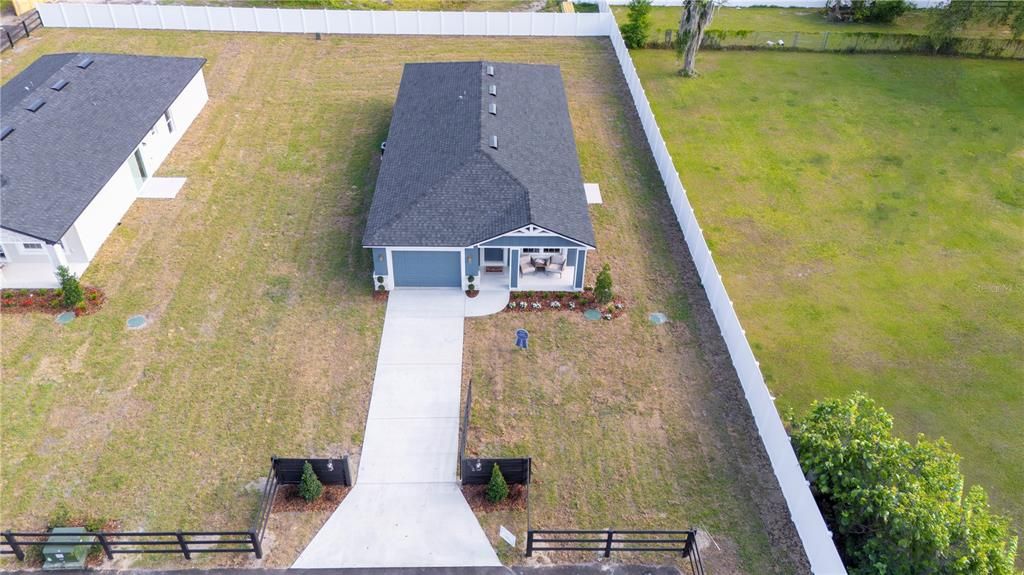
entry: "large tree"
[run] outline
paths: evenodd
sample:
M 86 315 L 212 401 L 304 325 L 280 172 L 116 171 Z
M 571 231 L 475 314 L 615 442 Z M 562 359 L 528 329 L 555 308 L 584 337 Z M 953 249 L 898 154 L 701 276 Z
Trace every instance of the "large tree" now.
M 959 468 L 959 458 L 944 440 L 930 441 L 919 436 L 914 444 L 893 435 L 893 418 L 866 396 L 858 394 L 848 399 L 816 402 L 807 416 L 791 422 L 791 437 L 801 465 L 834 535 L 851 575 L 916 575 L 920 574 L 981 575 L 1013 575 L 1017 540 L 1010 533 L 1007 519 L 991 513 L 984 489 L 975 485 L 964 494 L 964 478 Z
M 932 17 L 928 27 L 928 32 L 935 51 L 942 51 L 949 48 L 956 38 L 968 24 L 978 22 L 986 23 L 993 26 L 1009 26 L 1013 37 L 1018 38 L 1024 35 L 1024 1 L 1018 0 L 950 0 L 943 5 L 931 11 Z
M 683 58 L 683 66 L 679 74 L 686 76 L 696 76 L 695 62 L 696 56 L 703 39 L 705 31 L 712 20 L 719 3 L 718 0 L 684 0 L 678 34 L 677 47 Z

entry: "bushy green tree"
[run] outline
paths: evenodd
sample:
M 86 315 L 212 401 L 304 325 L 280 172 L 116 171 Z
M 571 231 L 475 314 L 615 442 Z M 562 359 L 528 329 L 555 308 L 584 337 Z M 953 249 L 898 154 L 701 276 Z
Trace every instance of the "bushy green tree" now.
M 609 303 L 613 298 L 613 284 L 609 265 L 605 264 L 597 276 L 594 289 L 595 297 L 598 303 L 603 304 Z
M 319 479 L 310 463 L 306 461 L 303 467 L 303 471 L 298 488 L 299 494 L 306 502 L 311 502 L 317 499 L 321 496 L 323 489 L 323 485 Z
M 973 22 L 982 22 L 992 26 L 1009 26 L 1012 36 L 1018 38 L 1024 35 L 1024 2 L 1015 0 L 1004 2 L 990 2 L 978 0 L 950 0 L 938 8 L 928 11 L 932 14 L 928 26 L 928 34 L 933 47 L 937 51 L 943 51 L 955 46 L 956 38 L 966 26 Z
M 620 30 L 625 44 L 629 49 L 643 48 L 646 44 L 650 28 L 651 0 L 630 0 L 628 7 L 627 18 L 627 22 L 620 26 Z
M 485 497 L 492 503 L 497 503 L 506 499 L 509 494 L 509 487 L 497 463 L 492 466 L 492 472 L 490 480 L 485 491 Z
M 68 267 L 62 265 L 57 268 L 56 275 L 59 281 L 61 297 L 63 306 L 69 308 L 73 308 L 84 302 L 83 290 L 77 277 L 70 271 Z
M 1013 575 L 1018 540 L 1010 534 L 1008 520 L 992 513 L 984 489 L 975 485 L 964 495 L 964 479 L 959 467 L 959 458 L 944 440 L 930 441 L 920 435 L 914 444 L 892 435 L 893 418 L 864 394 L 857 394 L 848 399 L 815 402 L 807 416 L 791 421 L 791 436 L 798 458 L 845 558 L 850 575 L 984 574 Z

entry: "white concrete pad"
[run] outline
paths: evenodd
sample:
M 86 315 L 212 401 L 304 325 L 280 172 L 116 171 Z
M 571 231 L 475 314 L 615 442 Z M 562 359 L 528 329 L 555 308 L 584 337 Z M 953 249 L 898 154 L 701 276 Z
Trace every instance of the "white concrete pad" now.
M 0 288 L 19 289 L 37 289 L 56 288 L 60 285 L 56 277 L 54 265 L 47 263 L 4 262 L 0 268 Z M 80 278 L 90 264 L 86 263 L 69 262 L 68 266 L 71 272 Z
M 350 493 L 294 564 L 294 568 L 360 567 L 422 567 L 499 566 L 500 562 L 456 483 L 426 484 L 389 484 L 365 485 L 361 483 Z
M 599 184 L 595 183 L 585 183 L 584 188 L 586 199 L 588 204 L 603 204 Z
M 372 419 L 368 421 L 358 471 L 358 484 L 380 483 L 455 482 L 456 476 L 459 419 L 455 416 L 445 418 L 409 419 Z
M 389 317 L 462 317 L 464 312 L 465 298 L 464 292 L 458 288 L 440 289 L 400 289 L 393 290 L 389 295 L 387 311 Z
M 458 317 L 394 317 L 389 310 L 385 320 L 378 360 L 378 365 L 401 364 L 416 364 L 421 365 L 461 363 L 463 340 L 463 310 Z
M 411 365 L 381 365 L 377 368 L 368 415 L 368 419 L 420 418 L 446 416 L 458 417 L 461 395 L 461 364 L 431 366 Z
M 503 289 L 487 289 L 481 290 L 475 298 L 467 298 L 465 304 L 465 317 L 479 317 L 489 315 L 503 311 L 507 307 L 510 297 L 510 291 L 506 285 Z
M 138 193 L 138 198 L 161 199 L 174 199 L 185 183 L 187 178 L 181 177 L 150 177 L 144 184 Z

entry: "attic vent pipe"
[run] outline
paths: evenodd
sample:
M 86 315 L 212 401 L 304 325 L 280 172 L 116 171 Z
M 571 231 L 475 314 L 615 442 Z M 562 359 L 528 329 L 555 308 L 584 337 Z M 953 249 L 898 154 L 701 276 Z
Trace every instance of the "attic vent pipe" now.
M 490 77 L 495 75 L 494 66 L 492 65 L 488 65 L 487 68 L 487 73 Z
M 496 103 L 491 103 L 489 106 L 489 113 L 493 115 L 496 115 L 497 109 Z
M 496 96 L 496 86 L 495 84 L 491 84 L 489 88 L 489 91 L 490 95 L 495 96 Z
M 490 146 L 490 147 L 494 149 L 498 149 L 498 137 L 497 135 L 493 135 L 491 139 Z

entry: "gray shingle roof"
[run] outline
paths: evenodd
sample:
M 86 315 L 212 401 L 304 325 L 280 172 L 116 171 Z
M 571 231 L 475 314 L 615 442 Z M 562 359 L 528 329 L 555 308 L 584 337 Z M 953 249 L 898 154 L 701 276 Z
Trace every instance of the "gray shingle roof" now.
M 594 247 L 595 242 L 560 70 L 557 66 L 486 62 L 406 64 L 392 116 L 387 143 L 363 240 L 364 246 L 467 246 L 533 224 Z M 497 115 L 489 114 L 489 104 L 497 104 Z M 498 137 L 498 149 L 491 148 L 492 136 Z M 487 74 L 487 66 L 494 66 L 494 77 Z M 491 84 L 496 86 L 497 96 L 489 94 Z
M 72 53 L 43 56 L 3 85 L 0 95 L 0 127 L 15 129 L 0 145 L 0 227 L 52 242 L 59 241 L 104 185 L 129 156 L 165 111 L 203 66 L 206 59 L 125 55 Z M 46 103 L 33 114 L 24 107 L 37 96 Z M 70 82 L 59 92 L 49 87 L 61 78 Z M 87 69 L 78 68 L 78 63 L 87 55 L 95 60 Z

